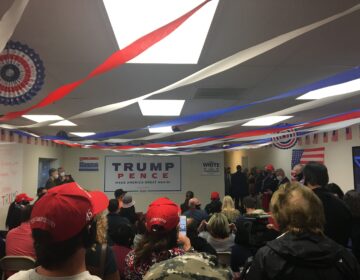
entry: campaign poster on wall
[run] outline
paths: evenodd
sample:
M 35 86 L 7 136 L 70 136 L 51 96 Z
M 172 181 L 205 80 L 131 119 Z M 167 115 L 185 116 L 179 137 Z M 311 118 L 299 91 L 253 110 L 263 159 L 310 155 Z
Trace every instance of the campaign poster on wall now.
M 354 181 L 354 186 L 355 190 L 360 191 L 360 146 L 356 147 L 353 147 L 353 163 Z
M 79 171 L 98 171 L 99 169 L 99 158 L 97 157 L 80 157 L 79 160 Z
M 159 157 L 129 156 L 105 156 L 105 175 L 104 190 L 107 192 L 112 192 L 115 190 L 120 188 L 126 191 L 134 192 L 145 191 L 181 191 L 181 159 L 179 156 Z
M 204 161 L 200 164 L 202 164 L 202 175 L 205 176 L 219 176 L 220 174 L 220 164 L 219 162 L 211 161 Z

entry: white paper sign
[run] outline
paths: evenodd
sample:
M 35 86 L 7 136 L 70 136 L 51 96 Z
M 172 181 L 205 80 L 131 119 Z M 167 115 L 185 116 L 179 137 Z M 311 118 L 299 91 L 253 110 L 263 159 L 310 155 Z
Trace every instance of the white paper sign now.
M 206 161 L 201 163 L 202 165 L 202 175 L 205 176 L 219 176 L 220 174 L 220 169 L 221 165 L 219 162 L 211 161 Z
M 112 192 L 115 190 L 120 188 L 124 190 L 136 192 L 141 191 L 181 191 L 181 158 L 177 156 L 169 157 L 155 157 L 133 156 L 105 156 L 105 175 L 104 190 L 107 192 Z

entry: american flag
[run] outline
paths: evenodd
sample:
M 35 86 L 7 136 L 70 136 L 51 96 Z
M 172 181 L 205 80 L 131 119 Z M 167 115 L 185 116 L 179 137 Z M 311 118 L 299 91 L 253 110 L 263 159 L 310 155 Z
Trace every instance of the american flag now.
M 305 164 L 311 161 L 319 162 L 320 163 L 324 163 L 324 154 L 325 150 L 324 146 L 319 148 L 307 149 L 294 149 L 292 152 L 292 161 L 291 163 L 292 169 L 295 165 L 300 164 Z

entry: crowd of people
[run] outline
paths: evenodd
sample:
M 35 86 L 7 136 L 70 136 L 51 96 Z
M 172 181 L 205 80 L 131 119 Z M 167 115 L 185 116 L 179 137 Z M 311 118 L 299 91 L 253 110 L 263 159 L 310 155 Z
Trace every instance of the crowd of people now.
M 209 193 L 209 201 L 204 207 L 193 191 L 187 191 L 184 203 L 179 206 L 168 197 L 160 197 L 149 205 L 145 214 L 136 212 L 135 202 L 130 194 L 120 188 L 114 192 L 114 198 L 109 200 L 103 192 L 85 190 L 72 180 L 58 181 L 64 170 L 49 170 L 50 178 L 43 190 L 38 192 L 38 199 L 32 204 L 34 199 L 25 194 L 18 194 L 10 207 L 6 224 L 9 230 L 7 234 L 4 254 L 8 256 L 27 256 L 36 260 L 37 268 L 15 273 L 8 279 L 132 279 L 248 279 L 252 280 L 289 279 L 360 279 L 360 193 L 353 190 L 344 194 L 339 186 L 330 183 L 327 168 L 322 164 L 311 162 L 304 166 L 299 164 L 293 168 L 290 179 L 287 178 L 283 169 L 275 169 L 270 163 L 262 171 L 253 167 L 249 173 L 237 165 L 235 174 L 231 174 L 229 167 L 225 171 L 225 196 L 221 199 L 219 192 Z M 180 216 L 186 216 L 186 234 L 179 231 Z M 219 260 L 224 253 L 230 256 L 228 266 Z

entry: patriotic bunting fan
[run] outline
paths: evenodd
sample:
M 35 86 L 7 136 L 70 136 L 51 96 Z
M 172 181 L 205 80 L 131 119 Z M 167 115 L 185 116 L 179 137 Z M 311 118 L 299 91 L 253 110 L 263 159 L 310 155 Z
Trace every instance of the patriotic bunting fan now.
M 297 142 L 297 133 L 295 129 L 286 129 L 288 130 L 284 130 L 279 133 L 281 135 L 272 138 L 273 145 L 278 148 L 281 149 L 289 149 L 295 146 Z
M 17 42 L 9 41 L 1 54 L 0 52 L 0 104 L 9 105 L 18 105 L 32 99 L 42 87 L 44 82 L 45 74 L 43 63 L 37 53 L 26 45 Z

